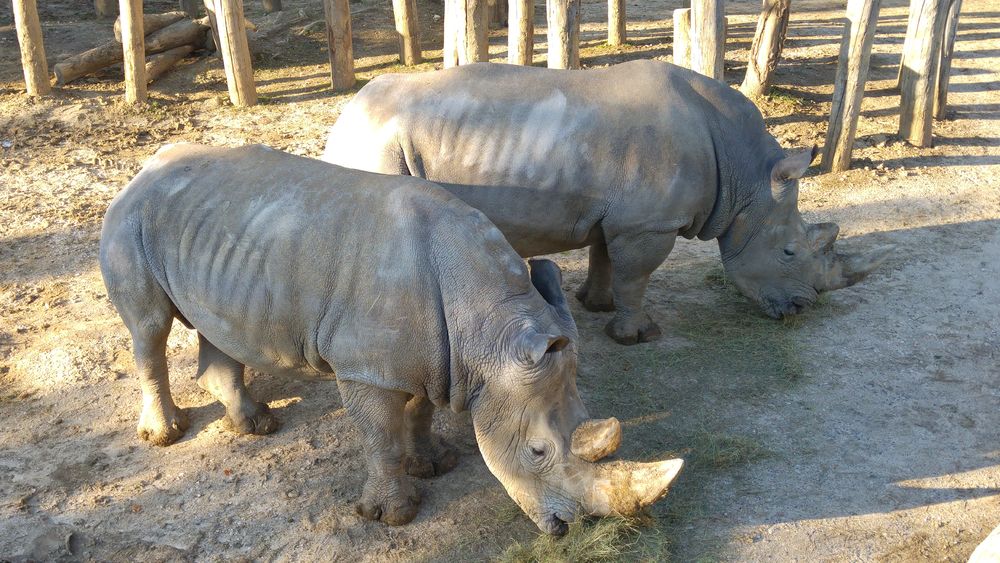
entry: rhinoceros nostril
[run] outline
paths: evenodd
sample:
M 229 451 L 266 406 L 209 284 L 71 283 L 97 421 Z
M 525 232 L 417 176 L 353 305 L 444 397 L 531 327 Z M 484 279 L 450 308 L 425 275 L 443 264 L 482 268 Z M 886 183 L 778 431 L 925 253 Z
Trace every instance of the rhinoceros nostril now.
M 564 536 L 568 531 L 568 524 L 553 513 L 546 518 L 546 531 L 551 534 L 557 536 Z

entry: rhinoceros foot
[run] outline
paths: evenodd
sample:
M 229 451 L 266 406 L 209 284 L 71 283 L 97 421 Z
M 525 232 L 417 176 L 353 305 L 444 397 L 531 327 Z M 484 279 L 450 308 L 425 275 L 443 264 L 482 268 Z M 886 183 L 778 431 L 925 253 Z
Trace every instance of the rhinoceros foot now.
M 271 412 L 269 408 L 265 403 L 255 402 L 248 402 L 247 406 L 240 407 L 227 410 L 225 422 L 229 428 L 238 433 L 264 435 L 272 433 L 278 429 L 280 425 L 278 420 Z
M 584 284 L 576 293 L 576 297 L 581 303 L 586 310 L 594 312 L 607 312 L 614 311 L 615 307 L 612 292 L 610 288 L 603 288 L 591 287 L 590 284 Z
M 415 486 L 404 477 L 370 477 L 365 485 L 363 494 L 356 507 L 357 513 L 363 517 L 372 520 L 379 520 L 389 525 L 396 526 L 406 524 L 413 520 L 419 510 L 420 496 Z
M 661 331 L 658 325 L 654 322 L 644 312 L 628 316 L 616 315 L 605 327 L 605 333 L 621 345 L 634 345 L 638 343 L 650 342 L 659 339 L 661 335 Z
M 142 411 L 137 430 L 137 434 L 139 438 L 158 446 L 167 446 L 177 441 L 182 437 L 189 426 L 188 416 L 184 410 L 172 405 L 160 407 L 154 403 L 145 405 Z
M 453 469 L 458 463 L 458 456 L 453 450 L 442 445 L 431 448 L 426 448 L 422 451 L 406 455 L 403 460 L 403 469 L 406 474 L 420 478 L 429 478 L 442 475 Z

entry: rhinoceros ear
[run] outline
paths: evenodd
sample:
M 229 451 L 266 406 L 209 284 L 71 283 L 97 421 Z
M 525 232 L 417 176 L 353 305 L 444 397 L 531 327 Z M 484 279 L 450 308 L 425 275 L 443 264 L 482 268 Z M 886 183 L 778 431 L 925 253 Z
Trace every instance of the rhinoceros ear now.
M 536 333 L 528 333 L 523 338 L 522 360 L 529 365 L 536 365 L 542 361 L 546 354 L 560 351 L 566 347 L 570 342 L 569 338 L 560 335 L 556 335 Z
M 797 152 L 782 159 L 775 163 L 771 171 L 772 194 L 775 200 L 780 202 L 787 199 L 793 192 L 797 198 L 797 190 L 791 189 L 790 182 L 803 176 L 818 153 L 818 148 L 814 145 L 809 149 Z

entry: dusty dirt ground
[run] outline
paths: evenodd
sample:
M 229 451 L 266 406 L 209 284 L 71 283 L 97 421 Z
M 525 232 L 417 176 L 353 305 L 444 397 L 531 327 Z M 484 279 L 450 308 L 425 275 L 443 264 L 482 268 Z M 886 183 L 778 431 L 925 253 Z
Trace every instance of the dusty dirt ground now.
M 668 337 L 657 344 L 620 348 L 602 334 L 607 317 L 573 306 L 581 334 L 580 386 L 593 415 L 616 415 L 626 423 L 623 456 L 652 458 L 683 454 L 690 465 L 670 495 L 620 541 L 621 557 L 686 560 L 803 560 L 962 561 L 1000 520 L 1000 55 L 1000 3 L 987 0 L 965 0 L 955 57 L 948 119 L 935 124 L 935 147 L 919 150 L 895 140 L 897 96 L 891 89 L 906 21 L 904 1 L 884 2 L 852 172 L 806 178 L 799 203 L 807 219 L 839 221 L 847 246 L 897 243 L 899 253 L 863 284 L 833 293 L 805 317 L 785 323 L 766 320 L 723 282 L 714 243 L 682 242 L 652 280 L 647 302 Z M 96 262 L 101 216 L 112 197 L 161 143 L 182 140 L 231 145 L 260 141 L 304 156 L 320 154 L 324 132 L 349 96 L 329 93 L 318 3 L 284 0 L 302 20 L 254 60 L 262 105 L 241 111 L 228 106 L 221 62 L 212 56 L 190 60 L 151 87 L 151 104 L 140 110 L 121 105 L 120 69 L 73 83 L 49 99 L 31 100 L 21 92 L 19 63 L 9 4 L 0 5 L 0 512 L 0 559 L 460 560 L 551 555 L 594 530 L 592 522 L 576 528 L 564 544 L 541 541 L 479 459 L 467 416 L 440 412 L 435 425 L 462 453 L 460 465 L 446 477 L 418 483 L 425 500 L 416 522 L 398 529 L 364 521 L 352 509 L 365 477 L 360 445 L 332 381 L 286 380 L 250 372 L 251 390 L 277 412 L 283 428 L 267 438 L 236 436 L 222 428 L 223 409 L 195 386 L 196 338 L 177 324 L 168 346 L 174 396 L 192 415 L 187 437 L 169 448 L 149 447 L 134 436 L 140 403 L 126 332 L 107 300 Z M 823 142 L 840 34 L 841 3 L 813 0 L 796 2 L 775 95 L 759 102 L 773 133 L 788 147 Z M 603 48 L 605 4 L 586 1 L 583 64 L 595 67 L 642 56 L 670 60 L 671 13 L 682 1 L 629 2 L 630 47 Z M 111 38 L 111 23 L 94 21 L 87 1 L 41 2 L 49 63 Z M 360 79 L 396 69 L 390 3 L 365 0 L 352 5 Z M 756 2 L 732 2 L 726 80 L 740 82 L 756 17 Z M 441 4 L 421 3 L 428 71 L 439 63 Z M 566 290 L 574 290 L 586 273 L 583 251 L 555 256 L 566 272 Z M 536 64 L 544 59 L 544 8 L 539 5 Z M 505 34 L 493 34 L 493 60 L 503 59 Z M 169 10 L 173 2 L 146 1 L 147 12 Z M 261 18 L 259 3 L 250 2 L 249 19 Z

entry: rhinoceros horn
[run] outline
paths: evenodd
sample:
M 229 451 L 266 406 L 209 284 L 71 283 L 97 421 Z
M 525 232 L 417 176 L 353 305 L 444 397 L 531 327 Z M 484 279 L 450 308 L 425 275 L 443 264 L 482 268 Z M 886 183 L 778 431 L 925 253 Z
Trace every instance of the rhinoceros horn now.
M 662 461 L 644 463 L 621 461 L 605 463 L 594 466 L 596 475 L 582 498 L 582 507 L 586 513 L 596 516 L 606 516 L 611 514 L 630 515 L 662 498 L 665 494 L 683 466 L 683 459 L 671 459 Z
M 836 255 L 833 267 L 828 271 L 825 282 L 819 290 L 834 290 L 853 285 L 861 280 L 873 270 L 883 263 L 895 250 L 895 245 L 883 245 L 865 253 L 849 254 L 840 254 Z
M 588 462 L 595 462 L 613 453 L 617 450 L 621 442 L 621 425 L 616 418 L 612 417 L 607 419 L 589 419 L 580 424 L 572 433 L 571 451 L 574 455 Z

